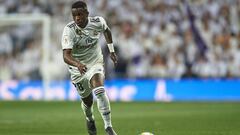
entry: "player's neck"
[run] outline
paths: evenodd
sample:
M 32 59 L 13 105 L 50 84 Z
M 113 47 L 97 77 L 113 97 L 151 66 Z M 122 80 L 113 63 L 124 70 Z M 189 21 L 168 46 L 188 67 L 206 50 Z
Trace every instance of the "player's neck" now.
M 84 24 L 80 26 L 79 24 L 78 27 L 82 29 L 86 27 L 88 23 L 88 19 L 87 18 Z

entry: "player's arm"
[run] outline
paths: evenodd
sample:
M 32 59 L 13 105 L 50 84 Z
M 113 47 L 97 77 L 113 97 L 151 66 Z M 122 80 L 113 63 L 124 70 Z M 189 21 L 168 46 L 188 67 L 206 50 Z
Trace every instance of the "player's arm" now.
M 107 27 L 105 31 L 103 32 L 105 39 L 107 43 L 110 54 L 110 58 L 111 58 L 115 66 L 116 66 L 117 62 L 117 56 L 114 50 L 113 42 L 112 39 L 112 35 L 110 29 Z
M 63 52 L 63 56 L 64 62 L 70 65 L 77 67 L 81 74 L 83 74 L 87 71 L 87 67 L 86 66 L 82 64 L 78 61 L 73 58 L 71 54 L 72 49 L 64 49 Z
M 81 74 L 85 73 L 87 69 L 86 66 L 81 63 L 72 57 L 72 50 L 74 42 L 73 41 L 73 37 L 74 37 L 73 33 L 72 33 L 70 28 L 67 25 L 64 29 L 62 37 L 62 42 L 63 56 L 64 62 L 68 64 L 69 65 L 77 67 Z

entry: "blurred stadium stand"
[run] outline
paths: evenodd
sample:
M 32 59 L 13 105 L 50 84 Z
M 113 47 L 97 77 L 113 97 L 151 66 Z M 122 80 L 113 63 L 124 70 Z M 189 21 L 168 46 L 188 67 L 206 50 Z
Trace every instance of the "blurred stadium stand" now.
M 100 15 L 106 19 L 112 31 L 115 45 L 119 58 L 119 63 L 115 70 L 113 65 L 107 56 L 108 54 L 105 42 L 102 38 L 99 42 L 103 49 L 106 63 L 106 76 L 108 79 L 119 78 L 172 78 L 176 79 L 183 78 L 233 78 L 240 77 L 240 0 L 192 0 L 189 4 L 191 9 L 187 10 L 187 4 L 182 0 L 98 0 L 87 0 L 91 16 Z M 41 65 L 41 61 L 43 53 L 41 53 L 41 25 L 32 24 L 28 22 L 21 23 L 14 26 L 0 27 L 0 80 L 42 80 L 42 70 L 47 68 L 51 80 L 64 80 L 68 78 L 69 74 L 65 65 L 62 59 L 62 53 L 60 41 L 63 28 L 67 22 L 72 21 L 70 10 L 72 1 L 56 0 L 0 0 L 0 15 L 17 14 L 32 14 L 36 16 L 43 13 L 51 16 L 51 42 L 49 46 L 50 56 L 48 65 Z

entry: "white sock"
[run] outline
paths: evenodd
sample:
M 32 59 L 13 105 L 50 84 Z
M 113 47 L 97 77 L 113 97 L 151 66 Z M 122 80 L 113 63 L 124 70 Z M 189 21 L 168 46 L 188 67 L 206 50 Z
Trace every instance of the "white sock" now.
M 82 102 L 81 105 L 83 111 L 85 115 L 87 120 L 89 121 L 93 121 L 94 120 L 93 111 L 93 105 L 90 107 L 88 107 L 88 106 L 83 103 L 85 102 Z
M 93 90 L 95 94 L 97 101 L 98 109 L 101 114 L 102 118 L 104 122 L 104 126 L 106 130 L 107 127 L 112 127 L 111 119 L 110 106 L 109 100 L 104 89 L 104 87 L 98 87 Z

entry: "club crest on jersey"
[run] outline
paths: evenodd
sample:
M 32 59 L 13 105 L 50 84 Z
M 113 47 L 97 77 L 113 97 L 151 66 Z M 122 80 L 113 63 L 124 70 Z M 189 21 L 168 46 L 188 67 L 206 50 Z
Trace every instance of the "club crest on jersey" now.
M 81 30 L 77 29 L 75 31 L 77 35 L 82 35 L 83 34 Z
M 93 36 L 97 36 L 98 35 L 98 31 L 96 30 L 93 31 Z

